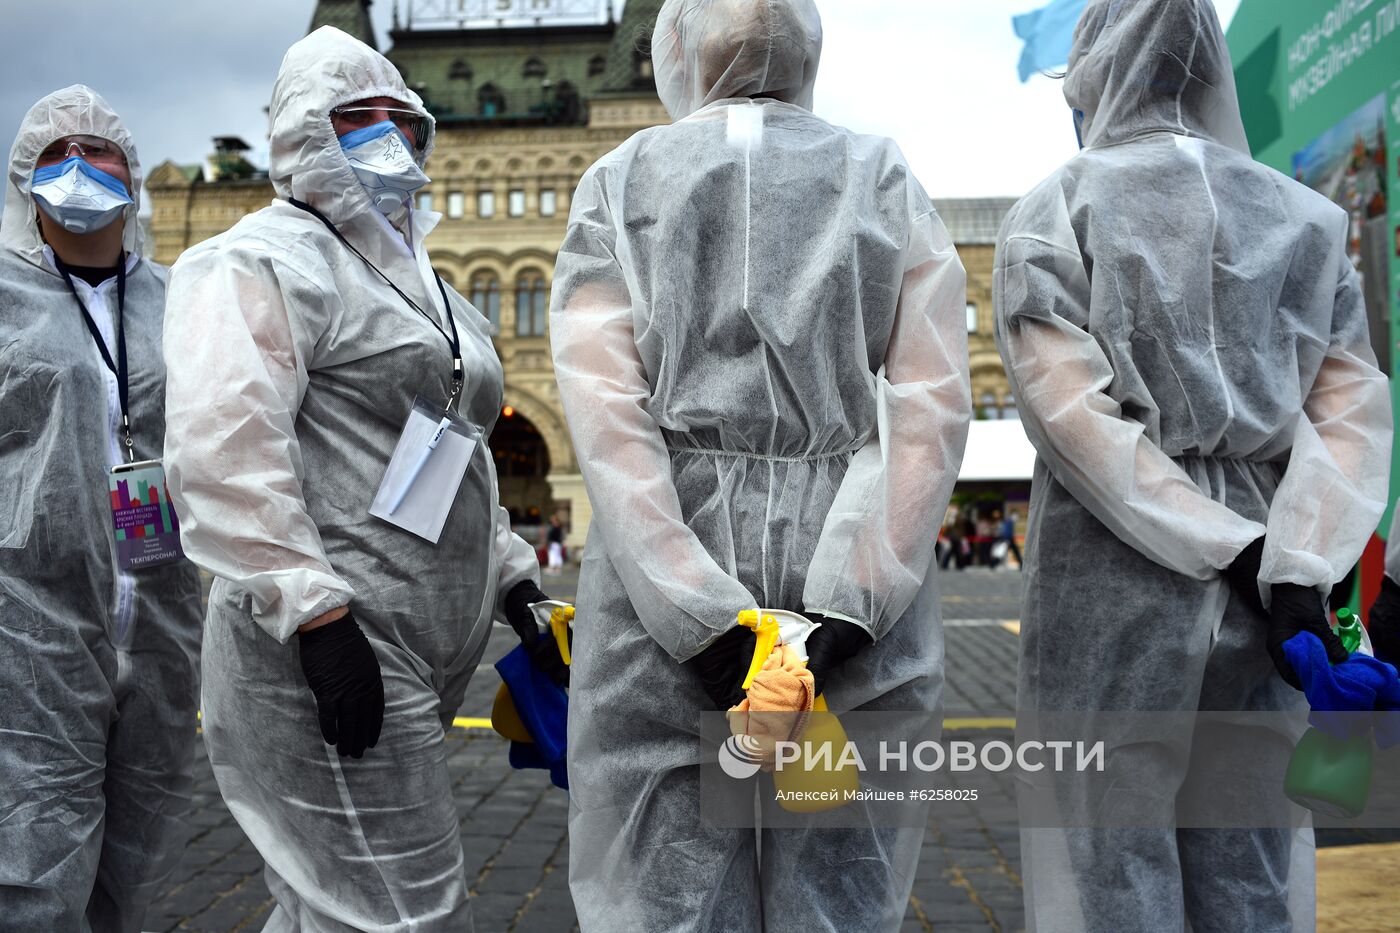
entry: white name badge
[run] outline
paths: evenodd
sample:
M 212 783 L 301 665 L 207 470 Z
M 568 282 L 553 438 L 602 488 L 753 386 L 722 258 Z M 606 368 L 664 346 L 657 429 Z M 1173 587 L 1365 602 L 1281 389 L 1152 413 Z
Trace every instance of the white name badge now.
M 436 544 L 439 539 L 463 478 L 480 440 L 480 430 L 455 412 L 449 412 L 419 396 L 415 402 L 370 509 L 370 514 Z

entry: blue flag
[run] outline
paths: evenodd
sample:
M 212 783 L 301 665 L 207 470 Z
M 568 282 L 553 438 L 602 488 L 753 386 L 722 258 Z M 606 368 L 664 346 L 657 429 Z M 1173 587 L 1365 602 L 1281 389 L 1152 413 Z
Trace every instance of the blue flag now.
M 1027 42 L 1019 63 L 1019 77 L 1024 84 L 1035 73 L 1066 65 L 1069 57 L 1075 28 L 1089 0 L 1054 0 L 1049 5 L 1037 10 L 1013 17 L 1013 27 L 1017 36 Z

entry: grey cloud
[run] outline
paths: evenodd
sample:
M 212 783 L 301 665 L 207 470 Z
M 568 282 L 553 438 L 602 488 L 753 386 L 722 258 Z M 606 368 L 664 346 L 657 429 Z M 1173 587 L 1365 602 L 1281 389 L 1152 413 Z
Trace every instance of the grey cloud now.
M 130 127 L 146 170 L 169 158 L 182 163 L 199 162 L 210 150 L 210 139 L 217 135 L 240 135 L 255 147 L 255 161 L 266 160 L 266 122 L 264 112 L 281 58 L 288 46 L 304 34 L 314 7 L 314 0 L 237 0 L 230 2 L 155 0 L 101 4 L 85 0 L 49 0 L 41 4 L 10 2 L 0 43 L 7 78 L 0 87 L 0 135 L 6 151 L 23 115 L 36 100 L 55 89 L 75 83 L 89 84 L 107 98 Z M 391 4 L 383 0 L 374 7 L 381 44 L 387 31 Z

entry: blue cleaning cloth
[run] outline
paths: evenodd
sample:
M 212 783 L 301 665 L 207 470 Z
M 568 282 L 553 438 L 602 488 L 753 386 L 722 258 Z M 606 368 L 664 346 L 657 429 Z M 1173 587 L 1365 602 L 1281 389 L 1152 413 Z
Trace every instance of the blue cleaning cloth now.
M 508 689 L 521 720 L 534 740 L 534 744 L 510 742 L 509 763 L 515 769 L 537 768 L 549 770 L 553 784 L 567 791 L 568 785 L 566 765 L 568 693 L 532 664 L 523 646 L 518 646 L 494 664 Z
M 1018 67 L 1020 80 L 1024 83 L 1035 73 L 1063 66 L 1067 63 L 1072 46 L 1074 30 L 1087 4 L 1087 0 L 1055 0 L 1043 8 L 1013 17 L 1013 28 L 1017 36 L 1026 42 Z
M 1286 658 L 1297 674 L 1312 710 L 1310 721 L 1318 729 L 1343 737 L 1362 734 L 1369 728 L 1374 727 L 1377 744 L 1383 749 L 1400 744 L 1400 678 L 1395 667 L 1360 653 L 1353 653 L 1348 660 L 1336 665 L 1329 664 L 1325 648 L 1316 636 L 1308 632 L 1300 632 L 1283 645 Z M 1371 717 L 1347 716 L 1328 716 L 1327 713 L 1363 713 L 1372 711 L 1389 714 Z

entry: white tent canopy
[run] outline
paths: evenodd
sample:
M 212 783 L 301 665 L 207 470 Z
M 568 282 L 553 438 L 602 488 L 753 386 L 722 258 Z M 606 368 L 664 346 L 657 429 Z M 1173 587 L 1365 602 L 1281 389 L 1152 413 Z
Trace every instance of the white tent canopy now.
M 1036 453 L 1019 420 L 976 420 L 971 423 L 967 445 L 959 476 L 959 482 L 1029 481 L 1032 476 Z

